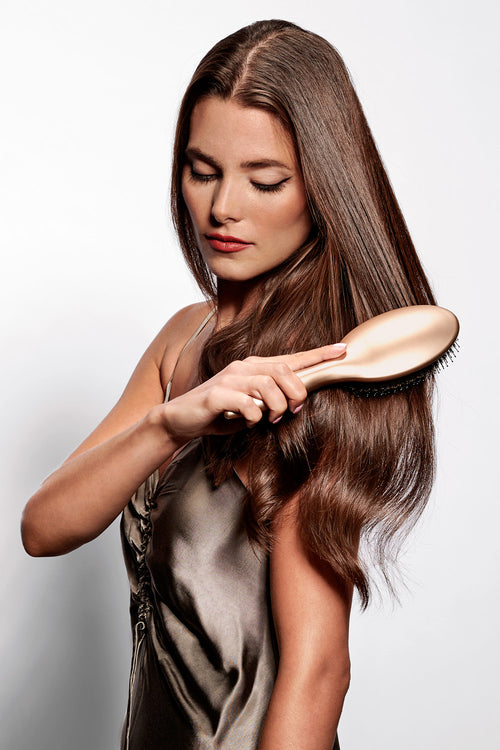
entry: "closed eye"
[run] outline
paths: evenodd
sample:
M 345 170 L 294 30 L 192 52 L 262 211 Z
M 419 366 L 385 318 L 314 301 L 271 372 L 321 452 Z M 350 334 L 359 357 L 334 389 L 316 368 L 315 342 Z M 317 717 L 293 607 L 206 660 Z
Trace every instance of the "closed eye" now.
M 190 172 L 190 176 L 194 181 L 203 182 L 208 182 L 215 179 L 219 176 L 214 173 L 209 174 L 197 173 L 191 165 Z
M 277 192 L 283 189 L 284 185 L 291 178 L 288 177 L 276 183 L 266 184 L 268 183 L 260 183 L 253 181 L 251 183 L 256 190 L 260 192 Z M 219 175 L 216 173 L 210 173 L 208 174 L 196 172 L 192 165 L 190 168 L 190 176 L 193 181 L 205 183 L 218 179 Z
M 277 192 L 284 188 L 285 184 L 291 177 L 288 177 L 276 183 L 270 184 L 252 182 L 253 187 L 257 189 L 258 191 L 263 192 Z

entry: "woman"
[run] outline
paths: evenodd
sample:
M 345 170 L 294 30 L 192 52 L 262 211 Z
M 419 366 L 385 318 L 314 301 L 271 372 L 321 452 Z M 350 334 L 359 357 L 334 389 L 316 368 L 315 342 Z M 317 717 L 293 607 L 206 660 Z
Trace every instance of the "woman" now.
M 359 543 L 367 540 L 383 573 L 394 545 L 423 509 L 432 483 L 433 448 L 429 381 L 405 393 L 365 400 L 337 387 L 308 395 L 294 371 L 345 352 L 338 342 L 352 326 L 394 307 L 434 302 L 347 72 L 338 54 L 325 40 L 284 21 L 268 21 L 247 26 L 216 45 L 199 64 L 181 105 L 175 142 L 172 187 L 172 213 L 186 259 L 208 301 L 182 309 L 166 325 L 143 356 L 119 402 L 101 424 L 29 501 L 23 520 L 24 547 L 33 555 L 62 554 L 96 537 L 123 509 L 122 532 L 130 583 L 134 647 L 123 748 L 278 750 L 293 747 L 315 750 L 337 748 L 336 730 L 349 680 L 348 625 L 353 586 L 366 607 L 371 590 Z M 237 411 L 242 418 L 230 423 L 222 417 L 225 410 Z M 264 417 L 252 397 L 262 398 L 268 408 Z

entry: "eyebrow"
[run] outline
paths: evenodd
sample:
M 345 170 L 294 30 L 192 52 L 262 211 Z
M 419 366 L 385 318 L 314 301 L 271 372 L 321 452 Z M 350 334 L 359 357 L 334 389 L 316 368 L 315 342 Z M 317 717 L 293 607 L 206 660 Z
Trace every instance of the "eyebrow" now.
M 288 165 L 275 159 L 260 159 L 256 160 L 246 161 L 240 164 L 241 168 L 246 169 L 263 169 L 273 167 L 281 167 L 292 171 L 292 168 Z M 187 148 L 185 154 L 188 159 L 198 159 L 217 169 L 222 170 L 221 165 L 212 157 L 204 153 L 199 149 L 195 147 Z

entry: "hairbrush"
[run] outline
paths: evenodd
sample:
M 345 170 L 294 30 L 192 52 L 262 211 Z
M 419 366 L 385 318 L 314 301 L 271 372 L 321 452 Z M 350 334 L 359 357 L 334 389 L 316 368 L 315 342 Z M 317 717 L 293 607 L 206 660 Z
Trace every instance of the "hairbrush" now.
M 375 316 L 351 330 L 340 342 L 348 345 L 345 354 L 339 358 L 322 362 L 296 372 L 309 392 L 330 385 L 341 384 L 355 394 L 368 397 L 389 395 L 412 387 L 447 365 L 455 357 L 458 346 L 459 321 L 452 312 L 442 307 L 431 305 L 417 305 L 398 308 Z M 227 411 L 223 414 L 228 420 L 240 417 L 238 413 Z M 263 411 L 267 408 L 260 399 L 253 399 Z

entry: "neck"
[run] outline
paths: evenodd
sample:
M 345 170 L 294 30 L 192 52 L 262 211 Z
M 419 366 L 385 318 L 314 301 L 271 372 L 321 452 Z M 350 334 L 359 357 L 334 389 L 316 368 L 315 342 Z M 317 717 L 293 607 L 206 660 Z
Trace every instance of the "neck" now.
M 245 282 L 235 282 L 218 279 L 217 284 L 217 328 L 219 329 L 231 323 L 239 317 L 243 317 L 248 314 L 255 305 L 258 295 L 262 280 L 253 279 Z

